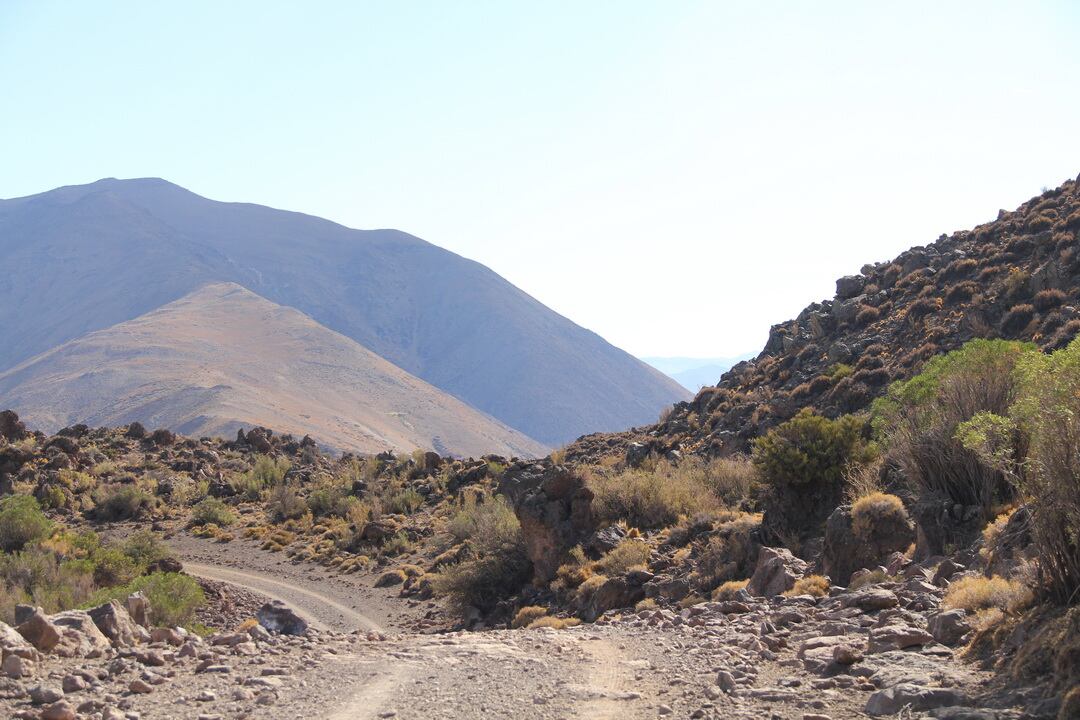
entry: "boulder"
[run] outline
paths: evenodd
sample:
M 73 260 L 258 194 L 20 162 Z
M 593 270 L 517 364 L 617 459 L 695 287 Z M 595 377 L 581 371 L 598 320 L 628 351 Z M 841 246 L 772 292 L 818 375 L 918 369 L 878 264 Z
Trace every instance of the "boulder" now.
M 42 652 L 49 652 L 62 640 L 62 631 L 54 624 L 49 619 L 40 608 L 35 608 L 29 617 L 17 626 L 16 630 L 31 644 L 38 650 Z
M 151 606 L 147 597 L 141 592 L 135 592 L 127 597 L 125 601 L 126 610 L 132 619 L 136 624 L 146 628 L 150 627 L 150 619 Z M 159 564 L 165 563 L 168 559 L 164 560 L 154 561 Z M 177 572 L 180 570 L 164 570 L 168 572 Z M 172 561 L 178 565 L 179 561 Z
M 11 655 L 18 656 L 28 660 L 35 660 L 37 657 L 37 651 L 20 633 L 6 623 L 0 622 L 0 653 L 5 658 Z
M 882 588 L 872 588 L 840 596 L 842 607 L 855 607 L 863 611 L 870 612 L 895 607 L 900 603 L 897 595 L 892 591 Z
M 959 609 L 945 611 L 931 615 L 928 619 L 928 630 L 936 641 L 947 646 L 956 646 L 972 629 L 964 610 Z
M 69 610 L 51 616 L 50 620 L 57 626 L 61 628 L 63 637 L 55 649 L 55 653 L 68 657 L 101 657 L 110 647 L 110 642 L 102 633 L 88 613 L 77 610 Z
M 288 635 L 301 635 L 307 630 L 307 623 L 284 603 L 278 600 L 274 600 L 263 605 L 257 612 L 257 619 L 261 626 L 270 632 Z
M 872 653 L 885 652 L 892 650 L 902 650 L 910 647 L 921 646 L 933 642 L 933 636 L 927 631 L 905 624 L 890 624 L 882 627 L 871 629 L 868 641 L 868 651 Z
M 19 419 L 18 415 L 11 409 L 0 412 L 0 436 L 12 442 L 17 442 L 27 437 L 28 433 L 25 426 Z
M 895 715 L 907 707 L 909 711 L 922 712 L 942 707 L 968 705 L 966 696 L 953 689 L 934 687 L 925 687 L 907 683 L 902 683 L 895 686 L 877 691 L 870 696 L 865 707 L 865 713 L 875 717 Z
M 894 553 L 903 553 L 915 540 L 915 528 L 909 521 L 892 518 L 895 522 L 881 522 L 874 527 L 870 537 L 857 537 L 852 528 L 851 505 L 837 507 L 830 515 L 826 521 L 822 562 L 823 573 L 838 585 L 846 586 L 855 570 L 874 568 L 889 563 Z
M 606 611 L 618 608 L 630 607 L 645 597 L 644 591 L 640 585 L 636 586 L 628 582 L 624 577 L 610 578 L 592 593 L 584 604 L 579 610 L 582 617 L 589 622 L 593 621 Z
M 115 599 L 110 601 L 89 611 L 89 615 L 102 634 L 116 647 L 130 647 L 145 637 L 146 633 L 140 626 L 136 624 L 126 609 Z
M 850 275 L 839 278 L 836 282 L 836 297 L 841 300 L 854 297 L 862 293 L 865 286 L 866 278 L 860 275 Z
M 793 587 L 796 581 L 806 574 L 808 567 L 806 562 L 796 557 L 785 548 L 762 547 L 758 554 L 755 569 L 746 589 L 752 596 L 770 597 L 782 594 Z
M 587 488 L 584 479 L 562 466 L 546 466 L 541 463 L 519 463 L 506 470 L 500 482 L 499 491 L 510 500 L 521 526 L 527 554 L 532 563 L 537 580 L 544 583 L 551 579 L 571 548 L 581 543 L 595 531 L 596 523 L 592 510 L 593 493 Z

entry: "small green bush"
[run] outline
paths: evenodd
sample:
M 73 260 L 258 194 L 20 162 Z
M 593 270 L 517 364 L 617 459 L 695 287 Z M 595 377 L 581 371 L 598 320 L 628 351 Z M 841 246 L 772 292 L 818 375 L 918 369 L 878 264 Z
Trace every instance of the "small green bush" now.
M 133 485 L 122 485 L 109 488 L 103 488 L 96 499 L 95 517 L 101 520 L 112 521 L 139 518 L 148 510 L 153 507 L 154 499 L 150 494 Z
M 195 505 L 192 509 L 191 524 L 197 526 L 213 524 L 224 528 L 234 523 L 236 519 L 235 515 L 224 502 L 216 498 L 208 497 Z
M 121 551 L 142 571 L 151 563 L 171 556 L 169 549 L 165 543 L 161 541 L 157 535 L 148 530 L 139 530 L 134 533 L 121 544 Z
M 794 418 L 772 429 L 764 436 L 755 440 L 752 458 L 764 481 L 773 487 L 786 488 L 840 486 L 845 468 L 852 463 L 864 462 L 872 458 L 873 453 L 863 438 L 864 420 L 847 414 L 834 421 L 819 415 L 809 408 L 803 408 Z
M 0 500 L 0 550 L 10 552 L 19 550 L 28 544 L 41 540 L 49 536 L 52 531 L 52 524 L 43 514 L 37 500 L 33 496 L 23 495 L 11 495 Z
M 387 495 L 383 500 L 383 507 L 387 512 L 399 514 L 412 514 L 423 505 L 424 497 L 411 488 Z
M 139 577 L 124 585 L 105 589 L 94 594 L 84 606 L 91 607 L 107 602 L 112 599 L 122 600 L 134 592 L 142 592 L 147 598 L 151 606 L 150 620 L 154 625 L 171 627 L 180 626 L 190 623 L 196 610 L 205 603 L 205 596 L 203 590 L 193 578 L 180 573 L 154 573 Z
M 108 547 L 100 550 L 92 557 L 94 582 L 99 586 L 105 587 L 125 584 L 131 581 L 141 572 L 141 568 L 127 555 L 119 548 Z

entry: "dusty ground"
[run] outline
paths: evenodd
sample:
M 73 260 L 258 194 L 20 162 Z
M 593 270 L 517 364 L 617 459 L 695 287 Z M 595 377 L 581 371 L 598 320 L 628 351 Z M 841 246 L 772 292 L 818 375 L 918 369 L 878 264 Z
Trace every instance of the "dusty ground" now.
M 956 720 L 1003 720 L 1030 716 L 1007 706 L 1023 704 L 1022 698 L 997 698 L 993 703 L 1005 710 L 976 710 L 985 704 L 991 676 L 955 658 L 951 649 L 932 643 L 922 648 L 871 653 L 851 666 L 828 665 L 835 640 L 863 644 L 873 629 L 908 617 L 902 609 L 863 612 L 836 599 L 755 600 L 737 604 L 708 603 L 682 612 L 647 611 L 577 628 L 421 634 L 406 629 L 417 616 L 431 610 L 427 603 L 407 605 L 390 590 L 373 589 L 370 577 L 336 576 L 321 568 L 295 563 L 242 541 L 224 544 L 178 535 L 170 541 L 191 573 L 239 588 L 239 614 L 260 596 L 282 599 L 303 614 L 315 628 L 308 637 L 271 637 L 260 630 L 206 642 L 187 640 L 191 648 L 159 643 L 144 651 L 123 651 L 95 660 L 47 658 L 24 685 L 61 686 L 72 673 L 83 673 L 91 685 L 68 692 L 64 700 L 84 718 L 201 718 L 294 718 L 337 720 L 376 718 L 454 719 L 703 718 L 746 720 L 816 720 L 866 717 L 867 700 L 884 689 L 910 684 L 955 698 L 929 716 L 898 706 L 890 717 L 932 717 Z M 42 709 L 24 696 L 5 699 L 0 686 L 0 715 L 40 719 Z M 131 692 L 133 681 L 149 682 L 148 692 Z M 940 709 L 954 703 L 967 708 Z

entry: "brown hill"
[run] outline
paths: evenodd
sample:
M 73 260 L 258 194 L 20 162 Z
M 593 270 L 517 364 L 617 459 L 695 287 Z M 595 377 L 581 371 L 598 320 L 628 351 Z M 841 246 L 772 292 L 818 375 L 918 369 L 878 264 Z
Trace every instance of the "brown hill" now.
M 565 444 L 585 432 L 614 431 L 654 421 L 662 408 L 692 395 L 674 381 L 543 305 L 486 267 L 398 230 L 355 230 L 315 217 L 250 204 L 216 202 L 159 179 L 107 180 L 0 202 L 0 339 L 0 372 L 88 332 L 139 317 L 210 282 L 235 282 L 280 305 L 299 309 L 323 326 L 348 337 L 397 366 L 547 445 Z
M 747 450 L 751 439 L 809 406 L 830 417 L 863 409 L 892 381 L 913 376 L 928 358 L 957 348 L 970 339 L 999 337 L 1032 341 L 1044 349 L 1061 348 L 1080 332 L 1080 177 L 1031 199 L 1012 212 L 1000 211 L 997 219 L 970 230 L 942 236 L 932 244 L 910 249 L 891 261 L 864 265 L 860 274 L 839 279 L 835 298 L 807 306 L 794 320 L 772 326 L 766 347 L 755 359 L 735 365 L 716 386 L 703 388 L 692 401 L 676 404 L 662 422 L 644 429 L 622 433 L 589 435 L 568 449 L 570 458 L 588 458 L 625 451 L 630 442 L 642 443 L 637 453 L 680 451 L 715 455 Z
M 138 421 L 150 427 L 167 427 L 189 435 L 234 435 L 240 426 L 262 425 L 298 435 L 308 434 L 327 447 L 355 451 L 432 449 L 442 454 L 532 456 L 547 452 L 544 446 L 389 363 L 348 338 L 323 327 L 297 310 L 276 305 L 237 285 L 222 283 L 207 285 L 178 300 L 135 319 L 84 336 L 46 352 L 0 374 L 0 405 L 13 408 L 31 423 L 49 431 L 74 424 L 117 425 Z

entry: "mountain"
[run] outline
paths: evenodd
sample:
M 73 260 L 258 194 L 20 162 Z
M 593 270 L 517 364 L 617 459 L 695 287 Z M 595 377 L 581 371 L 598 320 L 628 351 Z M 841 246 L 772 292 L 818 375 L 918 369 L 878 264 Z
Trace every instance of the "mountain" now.
M 796 318 L 772 327 L 766 346 L 756 358 L 736 365 L 723 375 L 717 385 L 701 389 L 691 402 L 677 403 L 662 423 L 634 432 L 584 437 L 567 451 L 570 459 L 608 453 L 636 441 L 661 454 L 670 450 L 716 454 L 747 450 L 752 439 L 808 406 L 829 417 L 862 410 L 893 381 L 913 377 L 930 357 L 955 349 L 974 338 L 1003 338 L 1030 341 L 1047 351 L 1064 347 L 1080 332 L 1080 181 L 1079 177 L 1026 202 L 1012 212 L 1000 210 L 996 219 L 972 229 L 941 236 L 930 245 L 913 247 L 892 260 L 864 265 L 859 274 L 837 279 L 835 297 L 809 305 Z
M 715 383 L 721 375 L 737 363 L 752 358 L 752 353 L 740 356 L 728 358 L 655 357 L 647 357 L 641 358 L 644 362 L 659 370 L 678 382 L 687 389 L 694 392 L 705 386 Z
M 209 284 L 150 313 L 65 343 L 0 374 L 0 405 L 11 407 L 33 424 L 49 432 L 78 423 L 120 425 L 136 421 L 193 435 L 232 436 L 240 426 L 261 425 L 300 436 L 309 434 L 322 444 L 341 450 L 368 452 L 422 448 L 461 455 L 481 456 L 486 453 L 525 456 L 545 455 L 546 447 L 407 373 L 344 336 L 327 329 L 296 310 L 278 306 L 233 283 Z
M 676 382 L 551 310 L 483 266 L 397 230 L 353 230 L 320 218 L 248 204 L 211 201 L 160 179 L 110 180 L 61 188 L 38 195 L 0 201 L 0 257 L 5 258 L 0 289 L 0 371 L 75 338 L 140 316 L 212 282 L 234 282 L 277 304 L 298 309 L 323 326 L 348 337 L 397 366 L 549 446 L 564 443 L 585 432 L 618 429 L 654 421 L 662 407 L 691 396 Z

